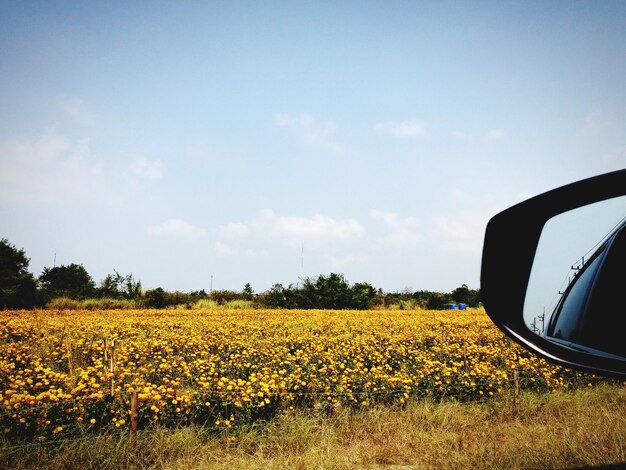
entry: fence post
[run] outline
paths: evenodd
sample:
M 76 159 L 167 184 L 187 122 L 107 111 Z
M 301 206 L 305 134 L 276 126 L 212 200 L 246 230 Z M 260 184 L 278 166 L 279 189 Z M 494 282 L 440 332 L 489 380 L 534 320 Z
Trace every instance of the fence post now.
M 131 435 L 135 435 L 137 431 L 138 419 L 138 391 L 134 389 L 131 393 L 131 411 L 130 415 L 131 431 Z
M 515 415 L 518 415 L 520 410 L 520 391 L 519 376 L 519 372 L 516 368 L 513 372 L 514 380 L 514 411 Z

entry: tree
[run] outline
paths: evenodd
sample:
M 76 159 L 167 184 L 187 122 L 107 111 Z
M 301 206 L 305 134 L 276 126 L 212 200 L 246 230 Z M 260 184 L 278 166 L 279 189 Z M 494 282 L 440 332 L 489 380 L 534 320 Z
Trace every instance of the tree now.
M 144 295 L 144 303 L 146 307 L 151 308 L 164 308 L 166 305 L 166 292 L 160 287 L 150 290 L 146 291 Z
M 224 289 L 225 290 L 216 290 L 212 291 L 209 297 L 220 305 L 223 305 L 231 301 L 236 300 L 240 300 L 244 298 L 242 293 L 236 291 Z
M 331 273 L 328 277 L 321 275 L 317 278 L 315 285 L 319 300 L 319 308 L 336 309 L 344 309 L 349 308 L 351 297 L 349 286 L 342 274 Z
M 454 301 L 458 303 L 463 303 L 471 307 L 477 307 L 480 301 L 480 292 L 477 290 L 469 289 L 466 284 L 462 284 L 461 286 L 453 290 L 451 294 L 450 294 Z
M 455 302 L 460 303 L 468 304 L 470 299 L 470 290 L 466 284 L 463 284 L 459 287 L 458 287 L 452 291 L 451 295 Z
M 139 298 L 141 294 L 141 282 L 134 279 L 132 273 L 128 275 L 123 276 L 114 269 L 114 273 L 106 276 L 101 283 L 98 289 L 98 293 L 100 297 L 104 297 L 133 300 Z
M 285 289 L 282 284 L 279 283 L 272 286 L 270 290 L 266 293 L 265 298 L 265 303 L 268 307 L 272 307 L 277 308 L 285 307 L 286 300 L 286 296 Z
M 351 308 L 361 310 L 366 310 L 371 306 L 375 299 L 377 294 L 377 290 L 372 286 L 368 283 L 355 283 L 351 288 Z
M 47 300 L 58 297 L 68 297 L 76 299 L 82 299 L 93 295 L 95 291 L 95 283 L 84 267 L 80 264 L 73 264 L 50 268 L 45 268 L 39 278 L 44 297 Z
M 254 292 L 250 284 L 248 283 L 246 283 L 242 291 L 243 297 L 244 295 L 245 300 L 252 300 L 254 295 Z
M 376 298 L 377 290 L 368 283 L 357 283 L 351 287 L 341 274 L 332 273 L 327 276 L 321 275 L 316 278 L 307 278 L 303 280 L 301 286 L 290 285 L 285 288 L 280 284 L 276 284 L 267 292 L 262 295 L 263 302 L 269 307 L 308 309 L 368 309 Z
M 26 256 L 25 251 L 14 246 L 6 239 L 0 239 L 0 308 L 31 308 L 35 305 L 36 291 L 36 281 L 31 273 L 27 271 L 30 260 Z

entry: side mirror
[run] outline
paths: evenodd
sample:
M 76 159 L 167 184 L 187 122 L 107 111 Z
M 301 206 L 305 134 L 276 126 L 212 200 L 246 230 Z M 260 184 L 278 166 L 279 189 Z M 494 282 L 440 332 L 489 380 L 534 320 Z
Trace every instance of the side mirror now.
M 503 211 L 491 219 L 486 229 L 481 272 L 481 293 L 488 315 L 501 330 L 529 350 L 554 363 L 607 376 L 626 377 L 626 169 L 583 180 L 542 194 Z

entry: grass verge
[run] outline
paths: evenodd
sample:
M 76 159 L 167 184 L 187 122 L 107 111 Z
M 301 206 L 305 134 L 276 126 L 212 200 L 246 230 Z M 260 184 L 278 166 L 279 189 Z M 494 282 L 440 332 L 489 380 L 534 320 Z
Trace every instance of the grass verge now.
M 128 436 L 101 436 L 47 445 L 0 447 L 0 464 L 7 468 L 87 468 L 250 469 L 457 468 L 572 468 L 626 462 L 626 387 L 601 383 L 596 388 L 546 394 L 523 393 L 517 413 L 509 395 L 482 402 L 467 403 L 421 400 L 411 401 L 404 407 L 377 407 L 360 411 L 339 410 L 331 416 L 313 412 L 299 412 L 280 416 L 268 423 L 236 429 L 229 434 L 214 435 L 199 427 L 141 433 L 133 439 Z

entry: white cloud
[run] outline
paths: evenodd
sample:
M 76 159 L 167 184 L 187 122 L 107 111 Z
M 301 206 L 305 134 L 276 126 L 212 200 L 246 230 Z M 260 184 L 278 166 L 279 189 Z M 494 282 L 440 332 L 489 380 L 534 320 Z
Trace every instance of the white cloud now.
M 374 129 L 379 133 L 384 134 L 388 134 L 394 137 L 399 138 L 414 137 L 420 135 L 424 132 L 424 125 L 421 121 L 415 120 L 401 122 L 391 121 L 378 123 L 374 125 Z
M 251 232 L 249 226 L 243 223 L 231 223 L 219 226 L 219 235 L 223 237 L 228 238 L 242 237 L 247 235 Z
M 417 231 L 418 223 L 417 219 L 413 217 L 400 218 L 396 213 L 377 210 L 373 210 L 370 215 L 376 220 L 383 223 L 388 230 L 388 234 L 385 237 L 385 241 L 395 244 L 399 244 L 420 241 L 422 238 Z
M 316 214 L 309 218 L 304 217 L 286 216 L 279 216 L 270 210 L 264 210 L 260 212 L 260 219 L 261 225 L 268 226 L 271 232 L 281 235 L 297 237 L 319 237 L 344 239 L 356 236 L 361 236 L 364 232 L 364 228 L 357 220 L 350 218 L 343 220 L 336 220 L 330 217 L 320 214 Z
M 297 116 L 286 114 L 276 114 L 273 119 L 273 124 L 279 128 L 285 129 L 289 131 L 297 142 L 307 146 L 335 152 L 339 152 L 344 150 L 344 146 L 337 142 L 337 125 L 331 121 L 321 121 L 309 114 L 304 113 Z
M 251 258 L 265 257 L 269 256 L 269 252 L 265 249 L 257 250 L 249 248 L 242 250 L 220 241 L 215 243 L 215 250 L 219 255 L 228 256 L 238 256 L 242 255 L 246 257 Z
M 148 227 L 148 232 L 156 236 L 164 237 L 168 237 L 189 240 L 194 240 L 202 238 L 206 236 L 207 232 L 205 229 L 197 227 L 181 219 L 175 218 L 171 218 L 157 225 Z
M 63 201 L 73 198 L 90 199 L 97 195 L 102 188 L 103 180 L 101 165 L 90 158 L 89 139 L 73 141 L 51 130 L 46 132 L 40 137 L 35 139 L 22 137 L 8 139 L 0 142 L 0 200 L 11 203 L 22 202 L 33 203 Z
M 251 249 L 247 249 L 243 251 L 245 256 L 254 258 L 257 257 L 265 257 L 269 256 L 269 252 L 268 251 L 264 249 L 258 250 Z
M 163 163 L 159 160 L 149 161 L 144 158 L 137 158 L 131 163 L 130 171 L 133 176 L 150 181 L 155 181 L 160 179 L 163 174 Z
M 235 256 L 239 255 L 239 250 L 230 246 L 227 244 L 219 241 L 215 243 L 215 250 L 218 254 L 226 256 Z
M 216 253 L 223 256 L 255 258 L 264 258 L 269 256 L 270 252 L 266 247 L 279 250 L 275 245 L 293 245 L 301 242 L 314 240 L 317 247 L 323 246 L 325 251 L 324 256 L 329 256 L 339 242 L 351 242 L 365 233 L 363 226 L 353 218 L 341 219 L 336 219 L 320 214 L 315 214 L 310 217 L 282 216 L 269 209 L 260 210 L 257 216 L 248 221 L 231 223 L 219 226 L 218 231 L 219 238 L 214 247 Z M 337 268 L 349 262 L 344 253 L 339 257 L 328 260 L 331 266 Z
M 452 137 L 456 139 L 464 139 L 468 137 L 467 133 L 463 131 L 453 131 L 451 134 Z
M 328 255 L 325 257 L 328 267 L 332 270 L 341 270 L 352 264 L 356 261 L 355 257 L 350 255 L 344 256 L 336 256 Z
M 486 135 L 487 140 L 498 140 L 502 138 L 504 134 L 502 129 L 495 128 L 488 131 Z
M 71 118 L 74 122 L 84 126 L 92 126 L 95 122 L 95 117 L 89 105 L 84 100 L 77 98 L 71 98 L 60 101 L 59 106 L 64 113 Z
M 454 215 L 437 216 L 432 218 L 430 235 L 435 242 L 445 251 L 452 252 L 474 254 L 480 254 L 482 246 L 486 224 L 489 218 L 481 214 L 474 212 L 465 212 Z

